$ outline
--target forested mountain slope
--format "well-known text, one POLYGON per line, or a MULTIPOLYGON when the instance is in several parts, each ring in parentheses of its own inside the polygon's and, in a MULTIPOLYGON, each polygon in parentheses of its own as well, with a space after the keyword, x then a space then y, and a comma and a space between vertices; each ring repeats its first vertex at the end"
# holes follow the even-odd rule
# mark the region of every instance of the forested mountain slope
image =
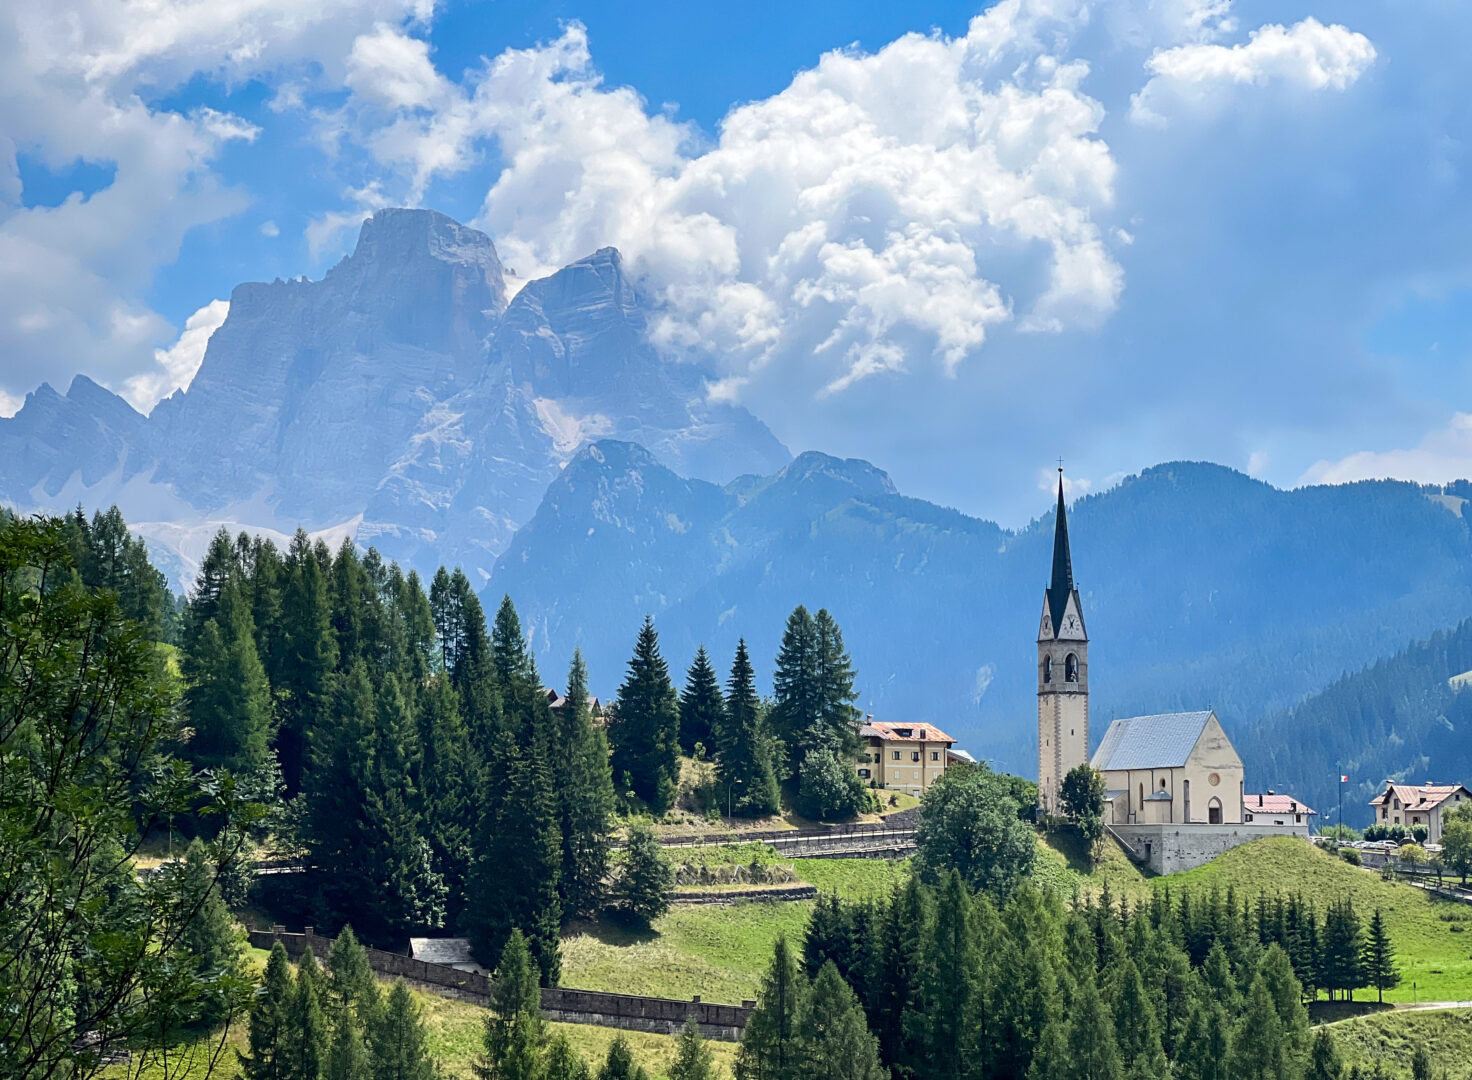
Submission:
MULTIPOLYGON (((487 593, 510 593, 530 626, 538 653, 559 659, 581 644, 599 692, 616 683, 643 614, 654 614, 671 663, 683 666, 700 642, 727 658, 744 635, 765 680, 786 614, 795 603, 828 607, 842 626, 860 675, 861 706, 885 718, 933 721, 1005 768, 1031 771, 1035 736, 1035 629, 1051 557, 1052 514, 1017 533, 898 493, 882 472, 863 462, 805 453, 775 477, 743 478, 723 487, 682 478, 631 444, 604 441, 582 451, 553 483, 535 515, 498 561, 487 593)), ((1457 510, 1408 483, 1381 482, 1281 491, 1223 467, 1171 462, 1076 503, 1070 513, 1074 565, 1092 643, 1090 671, 1096 739, 1113 715, 1213 706, 1234 735, 1351 671, 1463 618, 1472 610, 1472 540, 1457 510)), ((1260 740, 1248 751, 1250 776, 1261 757, 1260 740)))

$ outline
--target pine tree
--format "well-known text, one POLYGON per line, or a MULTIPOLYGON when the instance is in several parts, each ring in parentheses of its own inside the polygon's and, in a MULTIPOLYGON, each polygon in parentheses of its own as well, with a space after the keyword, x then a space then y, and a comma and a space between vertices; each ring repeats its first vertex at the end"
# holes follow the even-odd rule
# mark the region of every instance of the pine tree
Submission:
POLYGON ((249 998, 252 982, 247 972, 244 940, 219 893, 216 868, 210 861, 203 843, 196 838, 190 845, 175 874, 183 909, 192 912, 179 937, 178 948, 184 962, 190 964, 204 983, 206 991, 199 1003, 198 1021, 212 1026, 233 1014, 249 998))
POLYGON ((1138 966, 1131 957, 1127 956, 1116 967, 1112 988, 1116 1034, 1121 1059, 1130 1076, 1146 1078, 1167 1076, 1169 1070, 1161 1040, 1158 1016, 1154 1003, 1148 994, 1138 966))
POLYGON ((674 872, 657 839, 649 826, 636 824, 630 828, 624 865, 618 881, 617 892, 620 909, 646 926, 665 912, 669 905, 668 894, 674 885, 674 872))
POLYGON ((1326 1027, 1319 1027, 1315 1033, 1304 1080, 1343 1080, 1344 1067, 1333 1036, 1326 1027))
POLYGON ((811 737, 819 729, 822 713, 819 682, 817 629, 812 617, 804 606, 800 605, 788 616, 774 670, 774 701, 770 719, 774 733, 782 745, 785 756, 784 775, 794 776, 808 749, 812 748, 811 737))
POLYGON ((1377 990, 1378 1000, 1383 1003, 1383 994, 1385 990, 1394 988, 1400 984, 1400 976, 1396 966, 1396 955, 1381 911, 1377 907, 1370 921, 1362 952, 1362 970, 1369 985, 1377 990))
POLYGON ((351 1014, 344 1013, 336 1020, 325 1073, 325 1080, 371 1080, 372 1067, 359 1023, 351 1014))
POLYGON ((481 1080, 540 1080, 542 1069, 542 1044, 546 1031, 540 1012, 539 970, 533 962, 524 937, 519 930, 513 930, 502 954, 492 989, 491 1011, 485 1022, 483 1042, 484 1052, 474 1071, 481 1080))
POLYGON ((971 915, 971 900, 959 875, 954 869, 944 878, 937 899, 935 918, 928 925, 918 981, 919 991, 905 1017, 905 1026, 920 1053, 916 1069, 921 1076, 938 1080, 957 1080, 964 1075, 970 1048, 966 1038, 977 1029, 975 994, 980 962, 971 915))
POLYGON ((215 606, 216 614, 198 629, 184 658, 184 672, 189 684, 188 709, 192 733, 186 745, 186 754, 199 768, 224 769, 247 774, 259 772, 267 762, 272 731, 271 695, 264 668, 257 653, 251 613, 238 584, 229 579, 220 587, 215 606))
POLYGON ((318 553, 314 551, 305 532, 299 529, 293 538, 286 561, 286 573, 281 602, 282 652, 279 677, 273 681, 273 688, 281 693, 283 722, 278 735, 278 752, 288 793, 296 793, 301 787, 308 725, 327 700, 331 675, 339 662, 332 628, 330 595, 318 553))
POLYGON ((800 1076, 797 1037, 797 1024, 808 990, 785 936, 779 936, 774 946, 773 959, 762 981, 756 1004, 749 1017, 736 1058, 734 1069, 735 1080, 795 1080, 800 1076))
POLYGON ((686 683, 679 700, 680 730, 679 740, 682 752, 689 756, 695 756, 697 745, 704 747, 706 755, 713 755, 716 744, 716 738, 724 719, 724 706, 718 677, 705 648, 702 644, 687 672, 686 683))
POLYGON ((330 1018, 335 1023, 341 1023, 343 1017, 353 1017, 365 1030, 381 1005, 378 983, 370 965, 367 951, 359 942, 351 926, 345 925, 330 947, 327 962, 326 1003, 330 1018))
POLYGON ((624 1036, 620 1032, 610 1045, 606 1059, 597 1076, 597 1080, 647 1080, 647 1075, 644 1069, 634 1062, 632 1052, 624 1036))
POLYGON ((742 638, 738 644, 726 690, 723 721, 717 732, 718 782, 731 813, 747 816, 763 816, 778 812, 780 802, 776 774, 772 759, 772 742, 764 723, 755 684, 754 672, 745 642, 742 638))
POLYGON ((288 957, 280 941, 274 944, 268 957, 261 985, 249 1011, 248 1053, 242 1057, 243 1073, 247 1080, 292 1080, 294 1074, 290 1057, 287 1024, 293 990, 288 957))
POLYGON ((369 1047, 372 1064, 371 1080, 435 1080, 437 1072, 434 1062, 428 1054, 426 1033, 422 1017, 402 979, 395 982, 369 1034, 369 1047))
POLYGON ((1121 1080, 1122 1070, 1112 1014, 1107 1004, 1103 1000, 1093 979, 1089 978, 1082 981, 1075 991, 1071 1005, 1065 1040, 1065 1053, 1067 1064, 1066 1080, 1121 1080))
POLYGON ((541 747, 534 744, 527 752, 506 732, 497 745, 494 763, 500 774, 488 778, 481 822, 477 833, 465 919, 467 934, 477 957, 487 966, 499 956, 514 929, 521 929, 540 968, 544 985, 555 985, 561 972, 559 951, 561 910, 557 890, 562 858, 562 846, 550 776, 541 747), (515 889, 505 887, 507 882, 518 883, 515 889))
POLYGON ((887 1080, 888 1074, 879 1062, 877 1041, 868 1029, 864 1013, 856 997, 830 961, 824 964, 812 986, 801 1002, 796 1025, 796 1075, 814 1080, 887 1080))
POLYGON ((914 1042, 907 1034, 904 1019, 908 1004, 918 996, 923 949, 930 917, 924 892, 917 878, 911 874, 903 886, 896 887, 880 920, 878 946, 869 982, 870 991, 868 1009, 872 1026, 879 1040, 883 1060, 908 1076, 917 1057, 914 1042))
POLYGON ((284 1058, 288 1064, 290 1080, 320 1080, 326 1068, 329 1051, 329 1029, 321 1008, 319 985, 321 974, 313 953, 308 949, 299 960, 295 983, 287 1007, 282 1041, 286 1051, 284 1058))
POLYGON ((1255 977, 1246 999, 1243 1014, 1234 1031, 1230 1060, 1230 1075, 1236 1080, 1279 1080, 1288 1075, 1292 1058, 1290 1043, 1266 982, 1260 977, 1255 977))
POLYGON ((606 736, 591 721, 586 668, 580 651, 575 651, 568 675, 568 683, 556 743, 562 750, 556 757, 560 772, 557 788, 562 830, 562 863, 560 884, 564 914, 590 916, 596 913, 605 901, 605 879, 608 873, 614 797, 606 736))
POLYGON ((820 609, 814 618, 816 681, 821 741, 836 751, 846 764, 851 764, 859 745, 859 722, 863 713, 854 705, 859 696, 855 687, 855 673, 838 624, 826 609, 820 609))
POLYGON ((669 1070, 668 1080, 715 1080, 714 1056, 702 1037, 697 1022, 691 1017, 687 1021, 678 1038, 676 1058, 669 1070))
POLYGON ((542 1080, 592 1080, 592 1074, 587 1064, 572 1046, 567 1037, 559 1032, 550 1039, 547 1045, 543 1063, 542 1080))
POLYGON ((616 783, 625 784, 659 816, 674 805, 678 784, 678 737, 679 717, 676 696, 669 677, 668 668, 659 651, 658 638, 651 619, 646 617, 629 664, 627 677, 619 690, 609 731, 612 745, 612 767, 616 783))
POLYGON ((1175 1058, 1180 1080, 1230 1080, 1231 1049, 1230 1034, 1231 1022, 1225 1008, 1201 994, 1194 1002, 1175 1058))

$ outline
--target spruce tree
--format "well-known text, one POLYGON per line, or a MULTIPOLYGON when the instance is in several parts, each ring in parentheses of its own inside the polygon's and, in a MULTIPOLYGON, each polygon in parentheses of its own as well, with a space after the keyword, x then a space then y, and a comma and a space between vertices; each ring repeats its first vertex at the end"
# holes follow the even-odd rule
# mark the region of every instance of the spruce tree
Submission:
POLYGON ((909 1003, 918 996, 922 956, 930 916, 924 892, 917 878, 912 873, 903 886, 896 887, 879 921, 879 940, 873 970, 870 975, 868 1010, 873 1028, 880 1044, 882 1059, 906 1075, 912 1074, 916 1056, 915 1042, 906 1031, 905 1016, 909 1003))
POLYGON ((1134 960, 1127 955, 1116 967, 1112 985, 1112 994, 1117 1041, 1123 1066, 1131 1077, 1148 1078, 1166 1076, 1169 1070, 1162 1045, 1157 1011, 1134 960))
POLYGON ((717 735, 724 719, 724 704, 717 674, 705 647, 701 644, 687 672, 685 685, 679 699, 679 739, 682 752, 689 756, 695 756, 697 745, 704 747, 706 755, 714 755, 717 735))
POLYGON ((1293 1059, 1288 1034, 1285 1030, 1266 982, 1260 977, 1255 977, 1246 998, 1243 1013, 1234 1030, 1229 1073, 1233 1080, 1278 1080, 1290 1074, 1290 1066, 1293 1059))
POLYGON ((794 1080, 801 1075, 797 1041, 797 1024, 807 993, 807 986, 785 937, 781 935, 774 946, 773 959, 762 981, 755 1006, 748 1019, 736 1057, 734 1069, 735 1080, 794 1080))
POLYGON ((800 605, 788 616, 775 666, 773 704, 770 718, 773 730, 784 751, 783 775, 791 777, 795 775, 820 726, 822 711, 818 669, 819 665, 817 631, 813 618, 804 606, 800 605))
POLYGON ((370 964, 367 951, 359 942, 351 926, 345 925, 331 945, 327 960, 326 1003, 330 1018, 335 1023, 341 1023, 343 1017, 353 1017, 364 1030, 376 1014, 381 1003, 378 984, 370 964))
POLYGON ((859 722, 863 715, 855 705, 858 695, 855 685, 855 673, 838 624, 826 609, 820 609, 814 618, 816 681, 821 741, 836 752, 846 765, 851 765, 859 747, 859 722))
POLYGON ((287 1027, 293 990, 289 961, 282 944, 278 941, 273 946, 268 957, 261 985, 249 1010, 248 1053, 242 1057, 243 1074, 247 1080, 292 1080, 294 1074, 290 1053, 287 1027))
POLYGON ((353 1015, 344 1013, 336 1020, 325 1073, 325 1080, 371 1080, 372 1071, 371 1064, 360 1025, 353 1015))
POLYGON ((286 561, 281 607, 282 641, 279 679, 273 681, 273 688, 282 695, 282 723, 278 736, 278 749, 283 777, 289 794, 300 790, 306 744, 306 731, 327 700, 331 676, 339 661, 331 623, 330 595, 319 558, 305 532, 299 529, 293 537, 286 561))
POLYGON ((635 824, 630 829, 624 864, 618 880, 617 894, 620 910, 646 926, 667 911, 669 904, 668 894, 674 885, 674 872, 652 830, 647 825, 635 824))
POLYGON ((634 1062, 632 1052, 625 1037, 620 1032, 611 1043, 604 1063, 597 1074, 597 1080, 647 1080, 647 1075, 644 1069, 634 1062))
POLYGON ((549 1040, 543 1062, 542 1080, 592 1080, 592 1073, 588 1065, 572 1046, 567 1037, 559 1032, 549 1040))
POLYGON ((377 783, 377 704, 366 664, 359 660, 347 674, 334 680, 333 692, 310 731, 301 833, 311 864, 318 869, 327 907, 338 917, 355 917, 371 895, 372 880, 364 856, 371 846, 365 827, 365 810, 377 783))
POLYGON ((1385 990, 1394 988, 1400 984, 1400 976, 1396 966, 1396 955, 1381 910, 1377 908, 1371 917, 1362 952, 1362 969, 1369 986, 1376 989, 1379 1001, 1383 1003, 1383 994, 1385 990))
POLYGON ((445 926, 458 926, 464 906, 470 865, 470 852, 476 820, 476 801, 480 784, 480 762, 472 747, 460 707, 460 702, 448 676, 440 672, 429 677, 418 711, 419 738, 421 750, 417 789, 423 811, 422 834, 432 851, 433 864, 444 880, 446 900, 445 926))
POLYGON ((437 1069, 427 1050, 427 1036, 422 1018, 404 982, 401 978, 395 982, 369 1034, 369 1049, 372 1063, 371 1080, 436 1080, 437 1069))
MULTIPOLYGON (((801 1004, 796 1025, 796 1045, 797 1065, 794 1075, 813 1080, 887 1080, 888 1074, 879 1061, 877 1040, 870 1032, 858 1001, 831 961, 824 964, 801 1004)), ((942 1071, 928 1075, 943 1076, 942 1071)))
POLYGON ((1345 898, 1331 903, 1327 910, 1320 939, 1319 982, 1327 989, 1344 993, 1352 1000, 1354 990, 1367 984, 1362 967, 1363 933, 1359 919, 1349 899, 1345 898))
POLYGON ((666 664, 659 651, 658 638, 651 619, 646 617, 629 664, 627 677, 619 689, 609 733, 612 746, 612 768, 616 784, 624 784, 658 816, 673 807, 678 788, 678 705, 666 664))
POLYGON ((540 1010, 539 970, 532 959, 524 937, 519 930, 513 930, 503 951, 492 989, 491 1008, 484 1025, 483 1054, 473 1069, 480 1080, 540 1080, 542 1072, 542 1044, 546 1033, 540 1010))
POLYGON ((1121 1080, 1123 1073, 1112 1014, 1091 977, 1076 987, 1071 1004, 1065 1039, 1065 1055, 1067 1063, 1066 1080, 1121 1080))
POLYGON ((718 785, 730 812, 745 816, 762 816, 777 813, 780 802, 776 774, 772 758, 772 742, 763 719, 761 704, 757 694, 753 669, 745 641, 740 639, 727 684, 722 723, 717 732, 718 785))
POLYGON ((560 935, 561 909, 557 890, 562 858, 562 847, 549 771, 541 745, 524 749, 508 732, 500 737, 495 756, 495 773, 488 777, 470 880, 470 895, 463 921, 476 956, 488 966, 497 959, 514 929, 521 929, 540 968, 544 985, 555 986, 560 974, 560 935), (516 888, 506 888, 506 882, 516 882, 516 888))
POLYGON ((1333 1036, 1327 1027, 1321 1027, 1315 1032, 1304 1080, 1343 1080, 1344 1067, 1333 1036))
POLYGON ((975 996, 979 974, 978 935, 974 932, 970 897, 958 873, 954 870, 944 877, 937 897, 935 917, 929 924, 921 959, 917 994, 903 1021, 919 1055, 916 1068, 920 1075, 937 1080, 957 1080, 964 1075, 971 1048, 966 1041, 977 1029, 978 1003, 975 996))
POLYGON ((320 1080, 326 1068, 329 1054, 329 1029, 321 1008, 319 984, 321 980, 320 969, 312 952, 308 949, 300 957, 296 978, 286 1011, 284 1030, 285 1060, 288 1064, 290 1080, 320 1080))
POLYGON ((678 1039, 676 1057, 669 1070, 668 1080, 715 1080, 716 1075, 713 1054, 702 1037, 696 1020, 692 1016, 684 1026, 678 1039))
POLYGON ((1230 1080, 1231 1050, 1231 1021, 1225 1009, 1202 993, 1194 1000, 1175 1060, 1180 1080, 1230 1080))
POLYGON ((193 911, 178 938, 178 950, 184 962, 190 964, 198 974, 206 990, 198 1004, 197 1021, 211 1026, 234 1014, 249 998, 253 983, 247 972, 244 939, 225 905, 216 882, 217 870, 210 860, 203 843, 196 838, 190 845, 174 874, 184 910, 193 911))
POLYGON ((238 583, 227 579, 218 591, 214 617, 205 622, 193 637, 183 665, 188 685, 188 714, 192 732, 184 748, 189 759, 201 768, 231 770, 237 773, 256 774, 267 762, 272 729, 271 691, 264 668, 258 656, 251 613, 238 583))
POLYGON ((593 725, 590 712, 586 668, 580 651, 575 651, 568 675, 568 684, 555 745, 561 748, 555 759, 559 769, 557 789, 562 835, 562 861, 560 886, 565 916, 592 916, 605 902, 605 879, 608 873, 614 796, 607 743, 603 731, 593 725))

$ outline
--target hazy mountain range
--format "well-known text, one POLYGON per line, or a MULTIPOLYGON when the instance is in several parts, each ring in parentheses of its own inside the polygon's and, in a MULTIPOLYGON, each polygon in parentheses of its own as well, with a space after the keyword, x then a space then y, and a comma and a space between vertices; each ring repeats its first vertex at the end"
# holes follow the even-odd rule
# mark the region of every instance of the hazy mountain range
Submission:
MULTIPOLYGON (((1034 632, 1050 563, 1052 513, 1018 532, 904 495, 872 464, 806 452, 795 459, 756 416, 706 396, 715 365, 664 361, 648 341, 655 310, 608 248, 508 296, 491 238, 429 211, 389 210, 365 223, 355 252, 320 279, 240 285, 192 383, 145 415, 81 375, 63 395, 42 385, 0 429, 0 500, 24 510, 118 505, 179 583, 218 525, 287 534, 299 525, 337 540, 349 534, 422 571, 457 563, 516 600, 548 681, 558 682, 574 645, 586 652, 598 694, 615 689, 641 618, 652 613, 677 675, 702 641, 724 666, 743 635, 766 679, 785 617, 795 603, 831 608, 844 630, 859 672, 863 707, 885 718, 933 721, 997 764, 1031 774, 1035 741, 1034 632)), ((1392 481, 1281 491, 1216 465, 1171 462, 1078 501, 1070 513, 1074 562, 1092 642, 1090 670, 1096 738, 1114 715, 1214 706, 1248 758, 1250 784, 1319 792, 1317 773, 1337 774, 1337 742, 1316 758, 1279 752, 1306 720, 1285 711, 1336 680, 1472 614, 1472 542, 1459 498, 1392 481)), ((1407 756, 1394 724, 1348 730, 1366 773, 1411 769, 1459 732, 1419 720, 1417 752, 1407 756)))

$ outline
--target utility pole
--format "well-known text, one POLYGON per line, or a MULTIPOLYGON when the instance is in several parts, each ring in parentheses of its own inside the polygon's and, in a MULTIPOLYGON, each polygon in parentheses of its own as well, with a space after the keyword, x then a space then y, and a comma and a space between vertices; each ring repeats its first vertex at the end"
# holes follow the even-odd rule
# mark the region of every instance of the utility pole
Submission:
POLYGON ((1347 776, 1341 772, 1339 776, 1340 781, 1338 785, 1338 807, 1336 817, 1336 840, 1342 843, 1344 838, 1342 816, 1343 789, 1347 776))

